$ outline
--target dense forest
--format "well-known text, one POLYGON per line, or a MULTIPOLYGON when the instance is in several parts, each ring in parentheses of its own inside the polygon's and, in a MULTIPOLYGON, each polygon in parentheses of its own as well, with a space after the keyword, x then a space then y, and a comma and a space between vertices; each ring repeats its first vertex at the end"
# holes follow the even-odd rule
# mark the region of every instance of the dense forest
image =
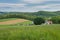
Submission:
POLYGON ((9 18, 22 18, 32 20, 37 17, 46 17, 44 18, 56 16, 60 16, 60 11, 51 12, 47 11, 39 11, 37 12, 0 12, 0 19, 9 18))

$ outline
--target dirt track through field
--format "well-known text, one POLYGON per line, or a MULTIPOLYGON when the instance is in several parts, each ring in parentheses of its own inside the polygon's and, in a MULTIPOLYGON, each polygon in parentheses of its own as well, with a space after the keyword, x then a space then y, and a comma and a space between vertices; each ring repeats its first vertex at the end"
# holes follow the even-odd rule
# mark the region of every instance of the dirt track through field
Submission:
POLYGON ((5 25, 10 24, 14 24, 24 22, 29 20, 21 19, 15 19, 17 20, 13 20, 2 22, 0 22, 0 25, 5 25))

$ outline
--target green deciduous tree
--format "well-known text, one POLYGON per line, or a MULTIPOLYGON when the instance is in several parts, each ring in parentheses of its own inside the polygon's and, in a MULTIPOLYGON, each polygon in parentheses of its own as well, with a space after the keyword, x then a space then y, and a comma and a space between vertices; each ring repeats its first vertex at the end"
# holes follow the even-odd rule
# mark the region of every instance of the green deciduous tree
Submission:
POLYGON ((34 22, 35 25, 40 25, 46 21, 42 18, 40 17, 36 18, 35 18, 33 22, 34 22))
POLYGON ((51 19, 54 24, 60 24, 60 16, 55 16, 57 17, 52 17, 52 19, 51 19))

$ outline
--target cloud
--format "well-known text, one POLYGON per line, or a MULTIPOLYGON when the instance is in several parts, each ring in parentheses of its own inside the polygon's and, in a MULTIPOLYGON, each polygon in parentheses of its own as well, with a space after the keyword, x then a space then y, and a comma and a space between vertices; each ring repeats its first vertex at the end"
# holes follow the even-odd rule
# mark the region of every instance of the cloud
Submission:
POLYGON ((31 3, 40 3, 46 1, 44 0, 23 0, 24 2, 31 3))
POLYGON ((60 10, 60 3, 58 1, 60 0, 56 1, 58 0, 23 0, 23 2, 19 1, 22 3, 0 3, 0 11, 14 11, 27 12, 33 12, 43 10, 47 11, 45 10, 49 11, 53 11, 60 10), (51 4, 51 2, 52 2, 52 3, 51 4))
POLYGON ((60 0, 23 0, 24 2, 29 3, 30 3, 34 4, 41 3, 48 1, 60 1, 60 0))
POLYGON ((34 7, 33 5, 33 8, 53 8, 51 7, 56 8, 60 8, 60 4, 47 4, 45 5, 39 5, 34 7))
POLYGON ((45 10, 49 11, 53 11, 60 10, 60 4, 49 4, 45 5, 40 5, 27 7, 25 9, 29 10, 30 11, 34 11, 32 12, 36 11, 45 10))
POLYGON ((40 1, 38 0, 23 0, 30 3, 34 3, 41 2, 41 0, 40 1))
MULTIPOLYGON (((6 7, 8 6, 4 7, 3 5, 3 8, 0 8, 1 11, 14 11, 27 12, 32 12, 41 11, 39 10, 44 11, 42 10, 47 11, 55 11, 60 10, 60 4, 51 4, 41 5, 29 6, 25 6, 27 5, 23 6, 21 5, 17 6, 17 4, 12 5, 14 4, 9 4, 7 4, 11 6, 6 7), (16 5, 16 6, 15 7, 15 5, 16 5), (1 10, 2 9, 4 10, 1 10)), ((0 4, 0 6, 1 6, 1 5, 0 4)))
POLYGON ((0 11, 17 11, 22 8, 24 8, 26 4, 21 3, 17 4, 9 3, 0 3, 0 11))
POLYGON ((12 8, 17 7, 23 7, 27 4, 18 4, 6 3, 0 3, 0 7, 14 7, 12 8))

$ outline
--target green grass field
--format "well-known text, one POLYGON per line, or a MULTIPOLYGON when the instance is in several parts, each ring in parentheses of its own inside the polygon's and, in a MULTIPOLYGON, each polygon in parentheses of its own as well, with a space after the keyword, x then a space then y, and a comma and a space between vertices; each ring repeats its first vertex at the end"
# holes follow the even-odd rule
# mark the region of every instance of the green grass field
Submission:
POLYGON ((6 19, 0 19, 0 22, 8 21, 11 20, 15 20, 19 18, 8 18, 6 19))
POLYGON ((37 25, 29 26, 25 26, 13 25, 0 25, 0 40, 60 40, 60 25, 58 24, 54 25, 39 25, 35 26, 37 25))
POLYGON ((48 25, 28 25, 32 23, 32 21, 26 21, 28 22, 24 22, 12 25, 0 25, 0 40, 60 40, 60 24, 56 24, 48 25))

